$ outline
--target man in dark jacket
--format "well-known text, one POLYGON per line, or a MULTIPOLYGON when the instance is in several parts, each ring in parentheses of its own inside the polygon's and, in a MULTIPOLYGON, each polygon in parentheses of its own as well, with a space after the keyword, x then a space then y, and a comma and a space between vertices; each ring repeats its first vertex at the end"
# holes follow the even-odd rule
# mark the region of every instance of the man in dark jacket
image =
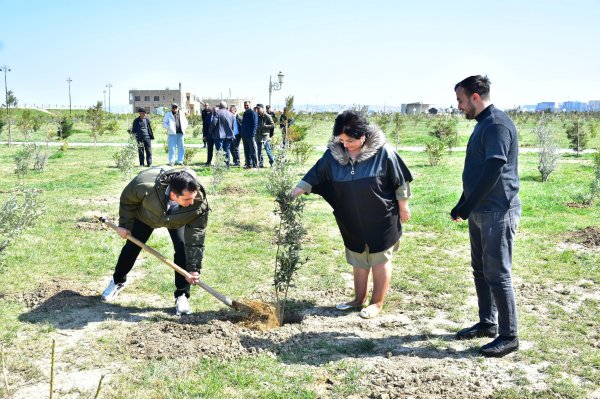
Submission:
POLYGON ((518 140, 516 127, 508 115, 494 107, 490 100, 490 82, 487 76, 476 75, 467 78, 454 86, 459 108, 467 119, 476 119, 477 123, 467 145, 463 174, 463 192, 457 204, 450 212, 453 221, 458 222, 468 219, 472 267, 479 308, 479 322, 472 326, 461 330, 456 334, 458 339, 469 339, 479 337, 497 338, 480 348, 480 353, 487 357, 500 357, 517 350, 519 346, 517 330, 517 310, 511 276, 513 241, 521 214, 521 204, 518 194, 519 188, 518 163, 518 140))
POLYGON ((208 139, 210 126, 211 117, 212 113, 210 107, 208 103, 204 103, 203 108, 201 112, 201 116, 203 125, 202 131, 203 139, 203 147, 206 147, 208 139))
POLYGON ((205 103, 201 114, 203 123, 203 136, 204 146, 207 147, 207 160, 204 166, 210 166, 212 162, 214 147, 214 141, 212 137, 211 130, 214 114, 215 109, 207 103, 205 103))
POLYGON ((149 117, 146 116, 146 110, 143 108, 138 108, 139 117, 134 119, 131 132, 135 135, 138 145, 139 165, 144 167, 144 159, 146 159, 146 164, 149 168, 152 164, 152 155, 151 142, 154 138, 149 117))
POLYGON ((257 149, 255 140, 258 124, 258 114, 252 110, 250 101, 244 101, 244 107, 245 111, 243 115, 241 134, 244 147, 245 163, 245 168, 258 168, 257 149))
POLYGON ((211 135, 215 144, 215 150, 218 151, 222 150, 225 152, 227 168, 230 166, 231 146, 234 136, 234 131, 235 117, 232 113, 228 111, 226 101, 220 101, 218 108, 214 116, 211 128, 211 135))
MULTIPOLYGON (((164 227, 168 229, 175 251, 174 262, 189 272, 193 276, 188 280, 175 271, 175 281, 176 315, 191 313, 189 302, 190 285, 195 283, 202 267, 205 236, 209 209, 204 189, 192 170, 152 168, 139 173, 123 190, 120 199, 118 235, 125 239, 129 234, 145 243, 149 238, 155 228, 164 227)), ((126 277, 133 266, 141 248, 128 240, 122 250, 117 262, 113 276, 108 286, 102 295, 102 299, 108 302, 113 301, 126 284, 126 277)))

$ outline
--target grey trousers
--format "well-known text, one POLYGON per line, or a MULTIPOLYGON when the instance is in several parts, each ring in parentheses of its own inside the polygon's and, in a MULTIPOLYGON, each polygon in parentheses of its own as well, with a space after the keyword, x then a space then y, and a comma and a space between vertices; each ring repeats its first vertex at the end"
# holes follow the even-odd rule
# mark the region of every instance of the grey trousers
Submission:
POLYGON ((516 206, 506 211, 496 212, 472 212, 468 219, 471 248, 471 262, 478 301, 480 323, 498 324, 498 334, 504 336, 517 336, 518 332, 516 304, 511 275, 512 263, 513 244, 517 226, 521 216, 521 206, 519 202, 516 206))

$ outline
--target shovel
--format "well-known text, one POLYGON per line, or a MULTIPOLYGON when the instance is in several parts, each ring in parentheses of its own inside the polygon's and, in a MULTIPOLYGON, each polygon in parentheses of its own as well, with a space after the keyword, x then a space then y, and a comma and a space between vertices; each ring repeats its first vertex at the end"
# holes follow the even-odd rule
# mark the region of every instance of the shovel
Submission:
MULTIPOLYGON (((153 255, 180 274, 189 279, 191 276, 188 272, 155 250, 134 237, 130 234, 127 234, 126 239, 132 242, 153 255)), ((227 306, 239 310, 243 310, 247 311, 252 309, 248 306, 236 301, 231 300, 231 299, 215 290, 207 284, 198 279, 195 284, 199 286, 227 306)), ((114 230, 117 231, 118 226, 109 221, 104 217, 100 216, 96 216, 99 221, 105 224, 114 230)))

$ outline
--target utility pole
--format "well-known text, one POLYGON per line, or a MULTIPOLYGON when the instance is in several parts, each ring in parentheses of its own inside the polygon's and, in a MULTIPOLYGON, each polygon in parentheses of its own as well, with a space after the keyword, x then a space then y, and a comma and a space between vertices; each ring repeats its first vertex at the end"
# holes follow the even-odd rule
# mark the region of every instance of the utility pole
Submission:
POLYGON ((7 90, 7 72, 9 72, 12 70, 6 65, 4 65, 0 67, 0 72, 4 72, 5 78, 5 92, 6 112, 8 128, 8 143, 9 149, 12 145, 11 124, 10 122, 9 113, 8 88, 7 90))
POLYGON ((72 79, 69 77, 68 76, 67 83, 68 81, 69 91, 69 104, 70 118, 72 115, 71 98, 71 85, 72 79))
POLYGON ((106 86, 108 89, 108 112, 111 113, 111 97, 110 92, 111 94, 111 88, 113 87, 111 83, 109 82, 106 86))

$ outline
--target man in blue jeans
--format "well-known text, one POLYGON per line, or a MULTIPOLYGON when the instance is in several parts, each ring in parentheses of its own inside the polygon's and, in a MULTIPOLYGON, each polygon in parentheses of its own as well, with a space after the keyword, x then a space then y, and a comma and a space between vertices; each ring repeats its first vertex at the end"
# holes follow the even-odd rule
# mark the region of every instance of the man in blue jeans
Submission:
POLYGON ((511 119, 503 112, 495 108, 490 99, 490 80, 484 75, 471 76, 456 84, 455 89, 459 108, 467 119, 476 119, 477 123, 468 141, 462 178, 463 192, 457 204, 450 213, 453 221, 458 222, 468 219, 471 250, 471 261, 479 307, 479 322, 471 327, 462 329, 456 334, 458 339, 469 339, 479 337, 496 338, 480 348, 480 353, 487 357, 501 357, 518 350, 517 311, 511 275, 513 242, 516 230, 521 214, 521 205, 519 197, 518 154, 517 130, 511 119))

